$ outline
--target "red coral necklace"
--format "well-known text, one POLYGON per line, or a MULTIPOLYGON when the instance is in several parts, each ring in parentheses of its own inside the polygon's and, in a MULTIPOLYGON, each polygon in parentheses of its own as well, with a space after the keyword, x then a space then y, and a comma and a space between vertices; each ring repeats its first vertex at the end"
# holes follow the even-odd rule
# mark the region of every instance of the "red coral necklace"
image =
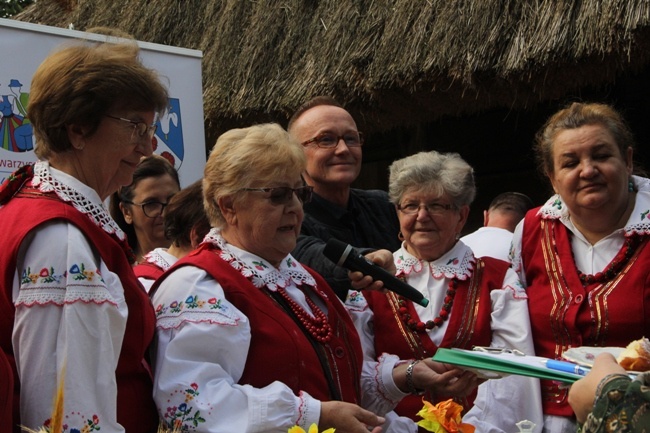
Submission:
POLYGON ((585 274, 576 268, 580 280, 583 286, 590 285, 596 283, 603 283, 612 280, 622 269, 629 261, 640 243, 641 237, 639 236, 631 236, 626 237, 624 245, 614 258, 605 269, 592 275, 590 274, 585 274))
POLYGON ((424 332, 441 326, 448 318, 451 310, 458 285, 458 280, 454 277, 449 284, 443 304, 437 317, 426 322, 413 320, 408 312, 405 299, 400 296, 398 302, 399 308, 398 310, 402 320, 411 330, 419 332, 424 332))
POLYGON ((290 297, 284 288, 278 286, 277 293, 286 301, 294 315, 296 316, 306 330, 318 341, 323 344, 329 342, 332 336, 332 329, 325 314, 310 298, 306 293, 305 298, 314 315, 313 317, 308 313, 297 303, 290 297))

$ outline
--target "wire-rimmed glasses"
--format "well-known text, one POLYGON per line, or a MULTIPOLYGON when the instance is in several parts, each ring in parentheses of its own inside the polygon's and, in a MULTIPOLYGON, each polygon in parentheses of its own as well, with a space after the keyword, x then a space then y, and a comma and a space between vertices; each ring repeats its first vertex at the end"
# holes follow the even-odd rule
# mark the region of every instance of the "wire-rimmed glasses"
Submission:
POLYGON ((157 125, 155 123, 150 125, 146 124, 145 122, 133 120, 117 116, 106 114, 105 116, 113 119, 118 120, 129 123, 133 125, 133 133, 136 134, 140 139, 146 136, 150 139, 152 139, 157 129, 157 125))

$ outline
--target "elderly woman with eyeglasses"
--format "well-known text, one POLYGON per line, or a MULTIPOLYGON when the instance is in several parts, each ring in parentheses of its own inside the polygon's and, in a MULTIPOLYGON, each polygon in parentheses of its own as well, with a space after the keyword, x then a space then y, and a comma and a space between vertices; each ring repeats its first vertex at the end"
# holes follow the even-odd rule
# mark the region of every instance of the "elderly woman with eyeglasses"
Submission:
POLYGON ((177 171, 167 159, 159 155, 151 155, 141 160, 134 173, 132 182, 128 185, 122 187, 112 195, 110 205, 111 214, 122 230, 126 233, 129 244, 134 251, 137 263, 143 262, 145 255, 157 248, 168 248, 171 242, 166 238, 163 226, 163 212, 171 197, 180 190, 180 183, 177 171))
MULTIPOLYGON (((206 164, 203 183, 204 206, 213 227, 198 249, 177 262, 152 288, 152 298, 157 314, 154 397, 165 422, 169 425, 201 432, 285 432, 295 424, 307 429, 313 422, 322 429, 334 427, 337 432, 359 433, 377 432, 383 418, 406 393, 406 365, 392 355, 364 361, 360 342, 348 311, 321 276, 298 262, 291 255, 304 217, 303 204, 311 199, 312 187, 305 185, 302 176, 306 161, 302 148, 276 123, 228 131, 219 137, 206 164)), ((412 380, 418 387, 429 388, 454 381, 460 372, 455 370, 438 374, 432 369, 441 365, 429 360, 413 371, 412 380)), ((467 384, 467 377, 448 385, 452 391, 467 384)), ((414 430, 392 430, 384 425, 384 431, 415 431, 413 421, 407 420, 414 430)))
POLYGON ((122 232, 104 207, 103 202, 121 186, 129 184, 140 158, 151 155, 156 116, 168 105, 168 94, 155 72, 141 64, 138 45, 134 41, 121 43, 80 42, 68 45, 47 57, 33 75, 30 91, 29 115, 36 137, 36 153, 41 161, 23 167, 9 177, 0 189, 0 217, 5 227, 1 235, 0 274, 3 284, 0 299, 0 345, 12 364, 18 380, 12 424, 16 432, 22 426, 35 430, 49 424, 53 411, 53 399, 59 387, 65 395, 61 414, 69 431, 100 430, 104 433, 133 432, 156 432, 158 416, 152 397, 152 380, 145 356, 154 334, 155 314, 148 297, 132 272, 132 253, 122 232))
MULTIPOLYGON (((533 355, 533 350, 525 291, 516 273, 503 261, 489 257, 477 258, 459 238, 476 192, 472 168, 457 154, 431 151, 418 153, 394 162, 390 167, 389 194, 398 211, 402 247, 393 254, 398 276, 423 294, 430 301, 426 308, 392 292, 366 290, 362 292, 367 302, 358 302, 359 296, 353 292, 347 301, 351 308, 355 306, 365 313, 355 316, 355 323, 370 354, 392 353, 415 364, 432 357, 439 347, 471 349, 475 346, 488 346, 514 349, 533 355)), ((459 399, 467 413, 464 420, 476 426, 480 432, 512 432, 516 422, 527 419, 541 425, 541 407, 538 396, 539 381, 527 378, 510 377, 482 383, 478 389, 478 396, 470 395, 465 399, 459 399)), ((435 403, 451 397, 442 390, 412 390, 413 396, 403 399, 396 409, 397 414, 414 418, 422 406, 422 398, 435 403)), ((353 285, 358 288, 370 286, 371 277, 352 272, 353 285)))

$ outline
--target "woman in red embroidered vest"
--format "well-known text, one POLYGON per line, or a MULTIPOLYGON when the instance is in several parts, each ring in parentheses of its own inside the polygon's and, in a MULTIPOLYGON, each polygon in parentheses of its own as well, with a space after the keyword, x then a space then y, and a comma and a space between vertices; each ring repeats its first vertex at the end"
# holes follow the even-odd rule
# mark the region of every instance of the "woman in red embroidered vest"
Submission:
POLYGON ((140 158, 151 154, 156 113, 164 110, 168 101, 167 92, 154 71, 145 67, 138 58, 139 50, 136 41, 118 44, 86 41, 67 46, 48 57, 35 72, 30 89, 29 114, 37 140, 36 153, 42 161, 24 167, 12 175, 0 189, 0 218, 6 228, 1 234, 0 271, 3 292, 0 298, 0 345, 17 371, 21 393, 15 397, 14 428, 18 431, 18 423, 34 430, 48 424, 58 383, 63 379, 65 424, 70 431, 89 429, 109 433, 126 432, 156 432, 158 417, 152 397, 152 379, 145 361, 145 352, 153 337, 155 316, 148 298, 132 272, 132 254, 121 232, 102 204, 121 185, 129 184, 140 158))
MULTIPOLYGON (((474 345, 500 347, 519 350, 527 354, 533 354, 525 291, 516 273, 503 261, 489 257, 477 258, 459 238, 476 192, 472 168, 457 154, 432 151, 415 154, 394 162, 390 167, 389 194, 398 211, 402 247, 393 254, 398 275, 430 300, 428 307, 422 307, 392 292, 364 291, 369 307, 361 306, 366 314, 359 314, 355 323, 363 340, 374 341, 374 353, 378 356, 386 352, 417 361, 433 356, 438 347, 471 349, 474 345)), ((541 406, 538 395, 539 380, 512 376, 507 378, 488 381, 479 386, 475 405, 471 405, 474 396, 461 400, 467 413, 463 420, 476 426, 478 431, 511 432, 516 430, 515 422, 527 419, 541 425, 541 406)), ((398 414, 415 418, 416 412, 422 407, 421 396, 414 395, 403 400, 396 410, 398 414)), ((434 389, 423 397, 432 402, 445 400, 451 397, 444 389, 434 389)), ((346 303, 357 304, 355 292, 346 303)), ((363 282, 355 278, 355 285, 363 282)))
POLYGON ((198 246, 210 229, 210 225, 203 206, 202 180, 198 180, 174 195, 164 209, 163 221, 165 238, 171 242, 170 248, 156 248, 145 255, 142 262, 134 267, 134 272, 148 292, 155 281, 159 277, 179 259, 185 256, 198 246))
MULTIPOLYGON (((363 433, 383 422, 382 417, 406 394, 406 367, 394 355, 385 355, 379 361, 363 359, 361 346, 349 313, 321 276, 297 262, 290 254, 294 248, 304 214, 302 204, 311 198, 311 187, 305 185, 301 176, 306 164, 303 149, 277 124, 266 124, 226 132, 217 140, 206 165, 204 179, 204 204, 213 228, 199 248, 177 262, 152 288, 152 298, 157 314, 154 397, 166 422, 171 426, 191 428, 199 432, 284 432, 296 423, 306 429, 314 422, 322 429, 333 427, 339 432, 363 433)), ((453 373, 437 374, 428 366, 432 361, 413 372, 413 384, 428 388, 441 381, 452 381, 453 373)))
MULTIPOLYGON (((573 103, 550 118, 537 135, 536 150, 540 167, 549 179, 555 193, 541 208, 530 211, 514 233, 513 265, 527 286, 532 329, 536 353, 541 356, 559 359, 567 348, 583 346, 626 346, 630 341, 650 335, 650 249, 646 246, 650 227, 650 180, 633 175, 633 135, 622 118, 611 106, 591 103, 573 103)), ((575 419, 567 400, 567 390, 558 387, 557 383, 541 381, 545 418, 544 430, 550 432, 575 432, 575 419)))

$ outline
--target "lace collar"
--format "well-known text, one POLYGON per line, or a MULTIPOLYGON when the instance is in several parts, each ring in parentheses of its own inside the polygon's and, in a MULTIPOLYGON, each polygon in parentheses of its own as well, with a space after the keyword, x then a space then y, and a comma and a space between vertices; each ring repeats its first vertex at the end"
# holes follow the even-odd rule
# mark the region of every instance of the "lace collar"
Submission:
POLYGON ((428 267, 431 274, 435 279, 448 278, 456 278, 463 281, 471 277, 476 260, 470 248, 461 241, 458 241, 452 249, 439 258, 433 261, 427 261, 419 259, 408 252, 403 243, 401 248, 394 253, 395 262, 397 270, 396 276, 407 276, 413 273, 419 273, 428 267))
POLYGON ((305 270, 291 255, 287 255, 282 261, 279 268, 276 268, 267 261, 255 255, 227 243, 220 233, 220 230, 213 227, 205 237, 203 242, 211 244, 219 250, 220 257, 227 262, 235 269, 252 282, 258 288, 265 287, 272 291, 277 291, 278 287, 285 288, 293 283, 298 287, 306 285, 316 289, 316 282, 310 273, 305 270))
POLYGON ((77 210, 86 215, 105 231, 110 234, 114 234, 121 240, 125 240, 125 235, 107 211, 97 193, 91 188, 72 176, 51 167, 48 162, 44 161, 35 162, 34 169, 34 175, 32 181, 32 185, 40 191, 44 193, 54 193, 63 201, 70 203, 77 210))
POLYGON ((154 265, 165 271, 169 269, 174 262, 175 264, 176 258, 167 252, 167 249, 163 248, 156 248, 143 256, 142 263, 146 262, 150 264, 154 265), (173 258, 175 260, 168 260, 173 258))
MULTIPOLYGON (((627 237, 633 234, 642 235, 650 235, 650 179, 640 177, 636 176, 632 176, 637 191, 635 203, 632 213, 623 230, 627 237)), ((558 220, 567 226, 572 227, 569 212, 565 203, 562 199, 559 194, 555 194, 538 211, 542 219, 550 219, 558 220)))

